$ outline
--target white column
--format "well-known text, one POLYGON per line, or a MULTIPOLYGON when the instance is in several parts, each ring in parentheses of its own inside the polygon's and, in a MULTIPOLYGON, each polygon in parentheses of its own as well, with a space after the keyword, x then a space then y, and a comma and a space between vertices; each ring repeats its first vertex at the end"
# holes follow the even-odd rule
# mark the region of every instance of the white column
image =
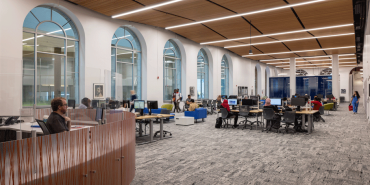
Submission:
POLYGON ((332 93, 339 103, 340 99, 340 87, 339 66, 339 58, 338 54, 333 54, 332 57, 332 93))
POLYGON ((296 94, 296 58, 290 58, 290 97, 295 94, 296 94))

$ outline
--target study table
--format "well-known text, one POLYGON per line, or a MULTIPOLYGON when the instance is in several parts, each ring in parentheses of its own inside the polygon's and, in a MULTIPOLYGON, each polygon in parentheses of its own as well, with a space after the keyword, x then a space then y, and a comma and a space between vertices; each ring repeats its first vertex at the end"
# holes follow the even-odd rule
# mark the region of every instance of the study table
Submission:
MULTIPOLYGON (((149 134, 150 138, 149 142, 145 142, 139 144, 142 144, 150 143, 154 142, 153 122, 153 119, 160 119, 160 140, 163 140, 163 120, 167 118, 171 117, 174 115, 166 114, 159 114, 155 115, 147 115, 136 117, 134 118, 137 120, 149 120, 150 122, 150 132, 149 134)), ((139 136, 142 137, 142 122, 139 122, 139 136)))
MULTIPOLYGON (((264 124, 263 121, 263 116, 262 112, 263 114, 263 109, 258 109, 256 110, 250 110, 250 114, 251 113, 257 114, 256 119, 257 117, 257 125, 260 123, 264 124), (261 116, 261 118, 262 122, 258 120, 258 116, 259 118, 258 114, 262 115, 261 116)), ((230 111, 235 113, 239 113, 239 110, 235 110, 231 109, 230 111)), ((217 109, 217 117, 219 117, 220 109, 217 109)))

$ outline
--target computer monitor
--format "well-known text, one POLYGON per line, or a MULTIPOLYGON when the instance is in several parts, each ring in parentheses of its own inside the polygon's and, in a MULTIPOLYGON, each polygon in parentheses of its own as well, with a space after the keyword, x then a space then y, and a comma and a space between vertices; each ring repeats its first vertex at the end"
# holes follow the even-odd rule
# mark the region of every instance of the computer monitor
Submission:
POLYGON ((134 103, 134 109, 144 109, 145 107, 145 101, 143 100, 135 100, 134 103))
POLYGON ((94 109, 95 108, 99 107, 99 100, 92 100, 91 105, 94 109))
POLYGON ((229 99, 237 99, 237 95, 231 95, 230 94, 229 99))
POLYGON ((158 109, 158 101, 152 101, 148 100, 147 102, 147 106, 149 110, 149 115, 151 115, 151 110, 154 109, 158 109))
POLYGON ((130 108, 130 101, 128 100, 123 100, 122 103, 123 107, 126 108, 130 108))
POLYGON ((319 98, 323 98, 323 95, 321 94, 317 94, 318 99, 319 98))
POLYGON ((68 104, 67 102, 68 106, 69 107, 73 107, 74 110, 75 108, 75 100, 73 99, 68 99, 68 104))
POLYGON ((325 97, 328 98, 329 100, 333 98, 335 97, 331 94, 329 94, 325 97))
POLYGON ((270 99, 271 101, 271 105, 281 106, 282 104, 282 99, 270 99))
POLYGON ((221 98, 224 99, 228 99, 228 96, 226 95, 221 95, 221 98))
POLYGON ((257 105, 257 100, 249 99, 243 99, 242 101, 242 105, 249 105, 250 106, 257 105))
POLYGON ((292 98, 291 101, 291 105, 296 106, 305 106, 306 104, 305 98, 292 98))
POLYGON ((228 99, 228 104, 232 106, 238 105, 237 104, 237 99, 228 99))
POLYGON ((96 121, 99 121, 99 119, 102 119, 103 111, 103 109, 98 107, 96 109, 96 121))

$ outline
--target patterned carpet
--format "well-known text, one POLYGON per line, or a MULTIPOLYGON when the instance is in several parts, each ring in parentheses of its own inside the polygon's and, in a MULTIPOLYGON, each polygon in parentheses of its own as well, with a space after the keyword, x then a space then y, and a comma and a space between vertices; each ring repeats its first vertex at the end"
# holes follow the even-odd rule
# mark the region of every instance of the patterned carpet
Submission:
MULTIPOLYGON (((204 121, 191 126, 177 126, 174 122, 166 123, 164 128, 173 133, 173 138, 167 139, 150 144, 136 146, 136 175, 132 185, 143 184, 179 184, 183 185, 230 184, 353 184, 370 184, 370 141, 369 134, 370 128, 361 104, 359 113, 355 115, 343 104, 337 111, 332 111, 329 116, 323 116, 326 122, 316 122, 314 132, 310 135, 302 134, 263 133, 259 130, 223 129, 214 129, 216 115, 210 116, 204 121)), ((155 124, 155 130, 159 130, 159 124, 155 124)))

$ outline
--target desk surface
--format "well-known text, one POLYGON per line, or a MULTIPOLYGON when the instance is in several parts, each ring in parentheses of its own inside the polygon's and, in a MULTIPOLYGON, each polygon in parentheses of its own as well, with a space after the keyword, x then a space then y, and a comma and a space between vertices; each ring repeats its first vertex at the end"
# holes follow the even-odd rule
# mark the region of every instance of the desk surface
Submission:
MULTIPOLYGON (((30 127, 33 125, 38 125, 38 123, 35 123, 25 122, 23 123, 6 126, 2 126, 1 125, 0 130, 11 130, 20 131, 24 132, 31 133, 32 130, 35 130, 37 134, 43 134, 43 132, 41 128, 39 127, 30 127)), ((71 129, 71 131, 80 129, 92 127, 93 126, 79 125, 73 125, 71 129)))
POLYGON ((303 110, 305 111, 296 111, 296 114, 313 114, 319 112, 318 110, 310 110, 312 111, 308 110, 303 110))

